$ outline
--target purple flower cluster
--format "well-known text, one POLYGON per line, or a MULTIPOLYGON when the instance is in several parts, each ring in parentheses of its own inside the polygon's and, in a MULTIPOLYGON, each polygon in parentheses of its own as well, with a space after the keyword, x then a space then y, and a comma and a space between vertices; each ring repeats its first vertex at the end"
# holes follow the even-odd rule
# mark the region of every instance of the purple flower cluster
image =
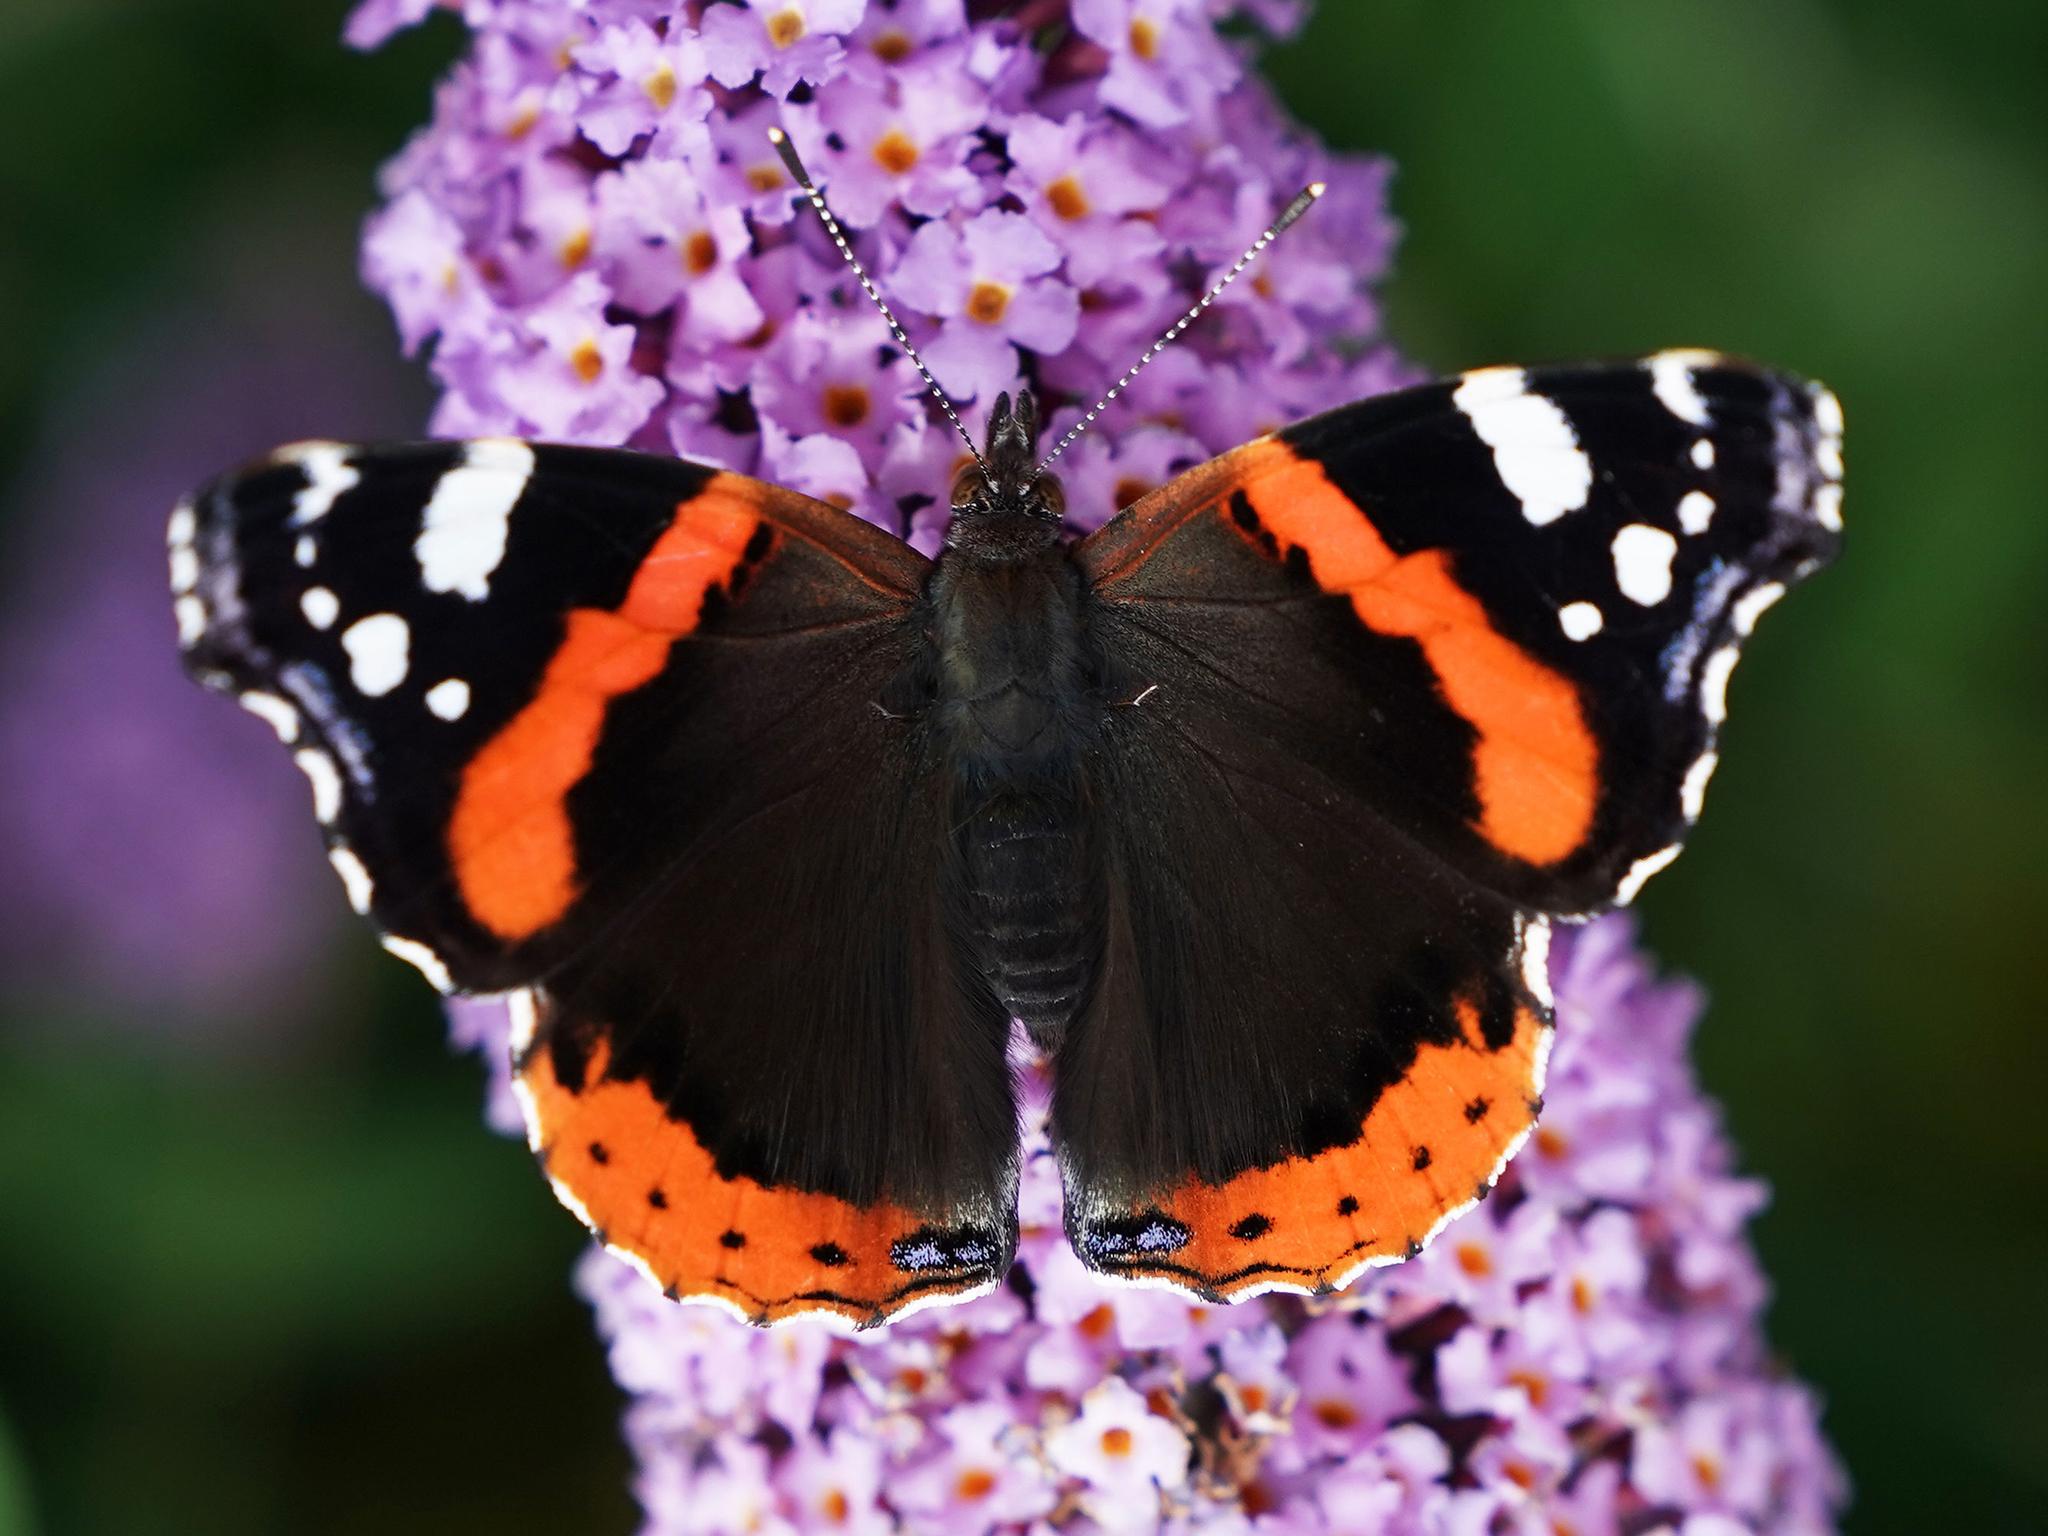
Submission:
MULTIPOLYGON (((432 343, 440 434, 513 433, 673 452, 792 485, 935 548, 959 446, 790 181, 766 134, 787 131, 935 374, 975 424, 999 391, 1031 383, 1060 432, 1221 274, 1296 190, 1319 178, 1331 188, 1316 211, 1132 390, 1112 431, 1084 438, 1062 461, 1074 520, 1089 527, 1169 476, 1268 429, 1407 378, 1391 352, 1369 346, 1378 318, 1365 284, 1383 270, 1392 241, 1381 162, 1334 157, 1289 123, 1216 20, 1238 9, 1275 28, 1297 8, 1279 0, 1047 0, 998 4, 969 0, 467 0, 472 48, 438 92, 434 122, 385 171, 386 202, 365 233, 364 272, 391 303, 408 349, 432 343)), ((428 9, 420 0, 367 0, 351 21, 351 39, 371 44, 428 9)))
MULTIPOLYGON (((1221 1308, 1100 1280, 1082 1268, 1061 1237, 1059 1185, 1038 1105, 1028 1136, 1018 1273, 1005 1291, 850 1338, 810 1324, 755 1331, 713 1309, 671 1304, 619 1260, 593 1250, 579 1274, 632 1403, 626 1415, 649 1532, 667 1536, 851 1532, 981 1536, 997 1532, 1610 1536, 1668 1530, 1683 1536, 1820 1536, 1845 1496, 1809 1391, 1774 1370, 1758 1323, 1767 1292, 1743 1229, 1765 1199, 1760 1184, 1735 1176, 1715 1107, 1698 1092, 1686 1053, 1701 1001, 1690 985, 1658 982, 1621 916, 1560 936, 1552 962, 1559 1026, 1541 1127, 1489 1199, 1448 1227, 1419 1259, 1370 1275, 1327 1303, 1272 1297, 1221 1308)), ((478 1006, 466 1018, 472 1038, 502 1040, 502 1022, 478 1006)))

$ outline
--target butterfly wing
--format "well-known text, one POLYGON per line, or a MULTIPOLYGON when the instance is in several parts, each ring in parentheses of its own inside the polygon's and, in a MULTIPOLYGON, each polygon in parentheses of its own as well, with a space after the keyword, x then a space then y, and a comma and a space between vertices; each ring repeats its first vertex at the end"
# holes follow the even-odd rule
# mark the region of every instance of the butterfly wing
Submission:
POLYGON ((188 667, 274 724, 314 784, 316 811, 353 904, 444 990, 517 993, 527 1025, 519 1066, 531 1137, 564 1201, 675 1294, 719 1299, 758 1322, 811 1312, 871 1323, 922 1298, 983 1289, 1002 1274, 1011 1240, 1015 1137, 1001 1009, 956 957, 941 914, 942 794, 916 727, 887 717, 880 700, 921 643, 913 610, 929 564, 907 547, 836 509, 746 478, 658 457, 500 441, 364 449, 304 444, 210 487, 173 515, 171 572, 188 667))
POLYGON ((1094 598, 1090 619, 1134 706, 1113 712, 1100 768, 1119 812, 1110 952, 1097 997, 1060 1052, 1055 1097, 1075 1244, 1096 1267, 1228 1296, 1271 1284, 1316 1290, 1409 1249, 1482 1188, 1528 1128, 1542 1077, 1545 921, 1625 901, 1678 851, 1712 774, 1729 670, 1762 609, 1835 553, 1839 527, 1840 413, 1827 392, 1709 354, 1667 353, 1635 366, 1485 371, 1350 406, 1237 450, 1154 493, 1077 547, 1094 598))

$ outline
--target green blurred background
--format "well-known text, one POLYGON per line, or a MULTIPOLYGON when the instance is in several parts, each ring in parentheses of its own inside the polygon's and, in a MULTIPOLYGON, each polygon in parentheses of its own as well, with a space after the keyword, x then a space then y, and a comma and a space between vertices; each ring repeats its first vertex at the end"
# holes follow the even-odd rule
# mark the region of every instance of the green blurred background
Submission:
MULTIPOLYGON (((1270 60, 1290 104, 1334 144, 1391 153, 1406 241, 1386 296, 1393 339, 1433 367, 1715 345, 1820 375, 1839 391, 1849 416, 1849 557, 1771 622, 1737 681, 1734 733, 1706 834, 1644 903, 1648 941, 1713 993, 1699 1058, 1748 1166, 1777 1190, 1755 1233, 1778 1293, 1769 1328, 1788 1364, 1817 1385, 1857 1490, 1852 1532, 2048 1529, 2048 1145, 2038 927, 2048 911, 2048 519, 2042 506, 2048 166, 2039 102, 2048 8, 1766 0, 1521 5, 1327 0, 1306 34, 1270 60)), ((310 824, 291 824, 311 875, 247 921, 309 925, 286 1002, 159 996, 144 965, 113 986, 43 949, 11 957, 0 987, 0 1532, 626 1531, 633 1519, 613 1388, 567 1275, 580 1243, 518 1147, 480 1129, 478 1068, 449 1051, 430 995, 333 911, 310 824)), ((76 460, 118 466, 135 422, 157 420, 158 458, 191 479, 264 439, 186 440, 150 404, 230 354, 327 385, 340 403, 297 433, 417 424, 428 395, 397 362, 387 316, 353 288, 354 227, 461 36, 446 17, 366 59, 338 47, 341 0, 14 0, 0 10, 0 615, 57 609, 95 550, 157 545, 164 503, 82 507, 76 460)), ((0 797, 39 760, 20 732, 0 750, 0 797)), ((251 939, 194 922, 179 941, 199 949, 251 939)), ((237 748, 260 728, 214 709, 237 748)))

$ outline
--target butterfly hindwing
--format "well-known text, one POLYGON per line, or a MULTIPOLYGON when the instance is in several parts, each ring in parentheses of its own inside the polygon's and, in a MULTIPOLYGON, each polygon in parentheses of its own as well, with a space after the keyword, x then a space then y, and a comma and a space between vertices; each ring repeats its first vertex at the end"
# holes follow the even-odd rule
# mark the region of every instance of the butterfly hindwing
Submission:
POLYGON ((1090 627, 1119 669, 1100 767, 1118 804, 1109 949, 1097 990, 1056 1061, 1055 1102, 1074 1243, 1097 1269, 1229 1297, 1273 1285, 1314 1291, 1407 1250, 1483 1189, 1532 1123, 1548 1032, 1546 921, 1624 901, 1674 854, 1700 808, 1736 651, 1765 606, 1834 553, 1839 525, 1840 411, 1826 392, 1708 354, 1672 353, 1632 366, 1480 372, 1345 407, 1235 451, 1155 491, 1076 549, 1091 591, 1090 627))
POLYGON ((870 1323, 924 1295, 984 1287, 1001 1274, 1010 1240, 1016 1138, 1000 1011, 957 957, 940 905, 943 794, 919 734, 885 717, 880 701, 913 653, 924 557, 840 511, 744 477, 649 455, 492 441, 376 448, 305 444, 212 485, 173 515, 172 573, 188 667, 270 719, 309 775, 335 867, 388 943, 449 990, 520 992, 535 1026, 520 1065, 533 1136, 563 1197, 679 1294, 710 1294, 763 1318, 816 1310, 870 1323), (700 1214, 744 1204, 751 1253, 702 1240, 700 1214), (774 1256, 777 1243, 811 1231, 804 1261, 774 1256))
POLYGON ((1109 937, 1095 994, 1060 1044, 1054 1067, 1053 1127, 1061 1148, 1069 1238, 1087 1263, 1122 1278, 1170 1280, 1217 1299, 1279 1287, 1313 1291, 1342 1286, 1368 1264, 1406 1256, 1489 1183, 1535 1116, 1550 1023, 1543 960, 1549 929, 1415 847, 1332 780, 1232 721, 1225 693, 1167 706, 1162 693, 1112 720, 1102 750, 1126 810, 1113 832, 1109 937))

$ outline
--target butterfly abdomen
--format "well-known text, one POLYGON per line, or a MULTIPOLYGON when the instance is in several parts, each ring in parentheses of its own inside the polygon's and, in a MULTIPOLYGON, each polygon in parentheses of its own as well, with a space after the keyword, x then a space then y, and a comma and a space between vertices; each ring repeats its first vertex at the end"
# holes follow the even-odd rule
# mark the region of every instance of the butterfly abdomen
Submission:
POLYGON ((980 969, 998 1000, 1044 1044, 1055 1039, 1081 1003, 1096 956, 1087 847, 1076 805, 1053 796, 1001 792, 982 803, 960 831, 964 886, 980 969))

